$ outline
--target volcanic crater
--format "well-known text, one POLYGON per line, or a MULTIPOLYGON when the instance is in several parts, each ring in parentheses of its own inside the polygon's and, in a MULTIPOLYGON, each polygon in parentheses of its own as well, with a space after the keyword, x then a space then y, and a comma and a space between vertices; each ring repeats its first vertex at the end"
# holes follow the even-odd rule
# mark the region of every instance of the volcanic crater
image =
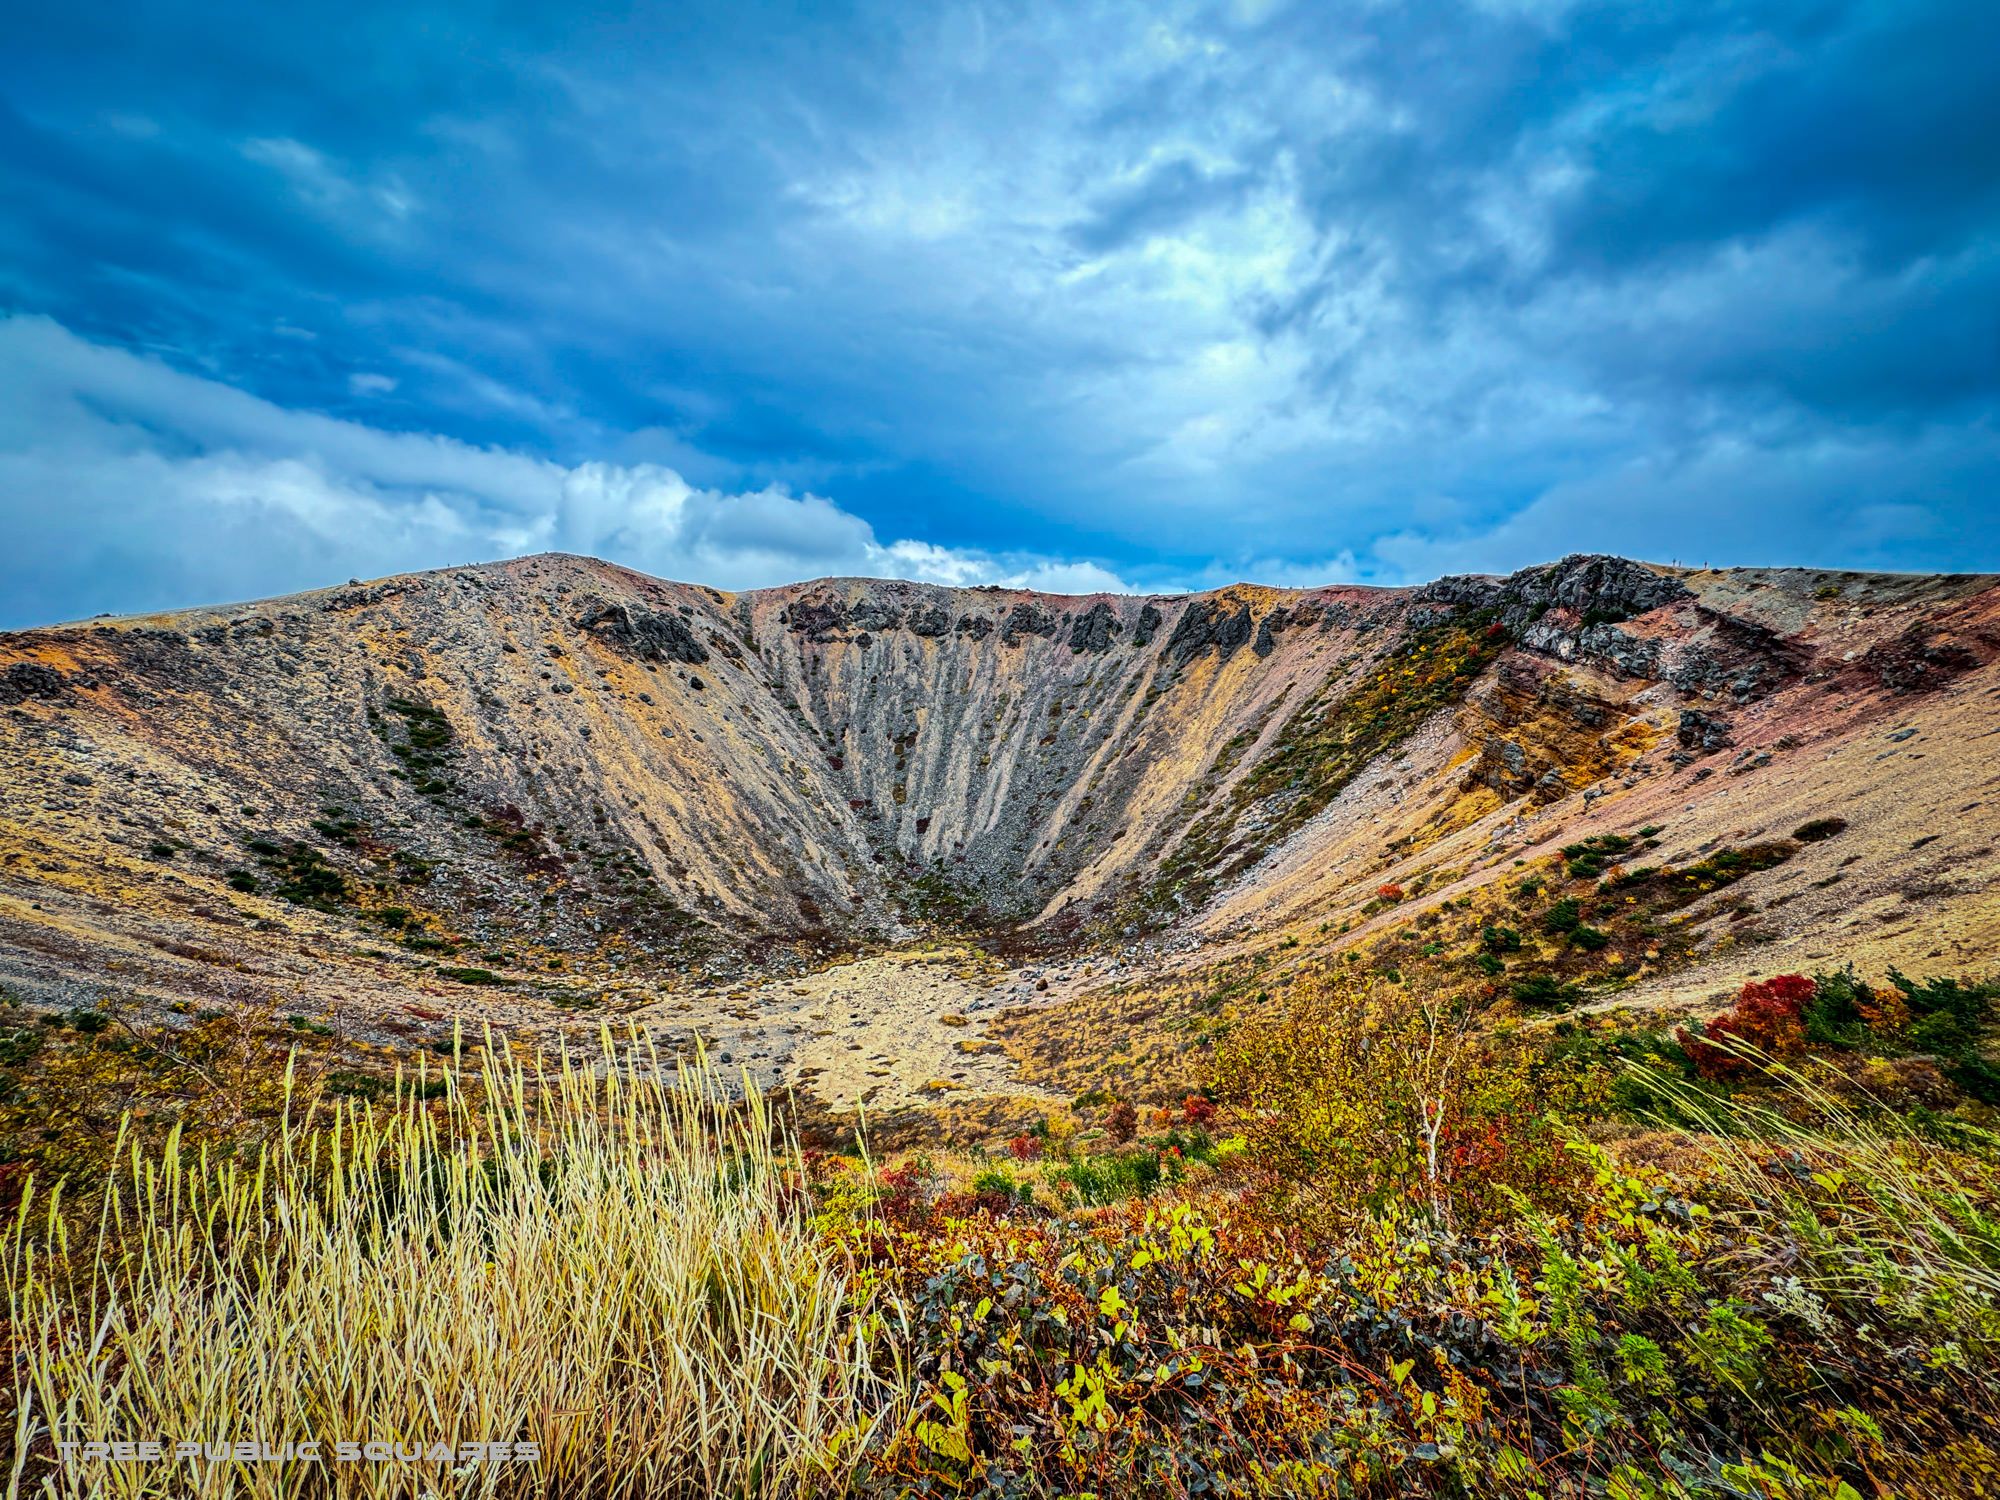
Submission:
POLYGON ((1567 1007, 1700 1007, 1755 975, 1843 962, 1973 970, 2000 960, 2000 579, 1771 569, 1681 570, 1598 556, 1408 588, 1247 586, 1141 599, 838 578, 737 594, 659 580, 588 558, 546 555, 335 587, 255 604, 86 622, 0 635, 0 986, 27 1005, 258 1006, 309 1017, 368 1047, 438 1041, 456 1022, 585 1045, 607 1019, 842 1109, 946 1104, 969 1115, 1084 1088, 1113 1069, 1166 1088, 1204 1043, 1198 1016, 1232 986, 1269 994, 1326 962, 1478 962, 1502 990, 1546 983, 1567 1007), (1479 958, 1479 921, 1539 879, 1570 882, 1606 949, 1479 958), (1659 894, 1660 871, 1706 871, 1698 900, 1659 894))

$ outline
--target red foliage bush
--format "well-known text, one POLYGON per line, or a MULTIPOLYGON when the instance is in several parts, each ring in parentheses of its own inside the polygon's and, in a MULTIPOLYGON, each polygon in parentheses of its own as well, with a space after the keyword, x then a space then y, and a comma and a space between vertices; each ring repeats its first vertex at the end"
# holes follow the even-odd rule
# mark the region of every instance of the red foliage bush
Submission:
POLYGON ((1134 1139, 1137 1129, 1137 1111, 1129 1101, 1119 1100, 1111 1104, 1105 1117, 1105 1128, 1111 1140, 1121 1145, 1134 1139))
POLYGON ((1744 984, 1732 1009, 1708 1021, 1697 1035, 1683 1029, 1677 1036, 1704 1078, 1725 1078, 1747 1072, 1747 1063, 1714 1043, 1729 1041, 1741 1043, 1774 1057, 1793 1056, 1804 1048, 1804 1009, 1817 993, 1815 982, 1804 975, 1790 974, 1744 984))
POLYGON ((1203 1125, 1211 1121, 1216 1113, 1216 1107, 1212 1101, 1201 1095, 1189 1095, 1184 1104, 1182 1113, 1184 1121, 1189 1125, 1203 1125))
POLYGON ((1400 885, 1393 883, 1385 883, 1378 887, 1376 894, 1379 899, 1390 902, 1398 902, 1404 899, 1406 893, 1400 885))
POLYGON ((881 1171, 877 1179, 882 1195, 876 1205, 887 1221, 898 1225, 907 1225, 915 1221, 923 1204, 926 1182, 914 1163, 907 1162, 881 1171))
POLYGON ((1037 1159, 1043 1154, 1043 1142, 1031 1134, 1023 1133, 1010 1138, 1007 1144, 1010 1152, 1017 1161, 1028 1161, 1037 1159))
POLYGON ((942 1193, 929 1207, 929 1216, 925 1221, 927 1225, 946 1219, 964 1219, 976 1214, 984 1214, 994 1219, 1007 1218, 1023 1210, 1023 1206, 1012 1194, 990 1188, 977 1191, 957 1191, 942 1193))

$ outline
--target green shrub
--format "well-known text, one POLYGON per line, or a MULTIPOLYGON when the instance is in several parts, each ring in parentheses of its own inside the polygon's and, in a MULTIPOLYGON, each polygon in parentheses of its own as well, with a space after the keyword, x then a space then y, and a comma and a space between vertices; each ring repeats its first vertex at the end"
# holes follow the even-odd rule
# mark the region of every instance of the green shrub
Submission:
POLYGON ((1511 986, 1512 997, 1518 1004, 1535 1009, 1563 1009, 1574 1005, 1579 997, 1575 986, 1546 974, 1526 976, 1511 986))
POLYGON ((975 1196, 989 1200, 1006 1200, 1023 1204, 1032 1204, 1034 1200, 1033 1184, 1025 1180, 1018 1181, 1002 1166, 988 1166, 976 1173, 971 1182, 971 1191, 975 1196))
POLYGON ((1806 1043, 1813 1045, 1850 1048, 1862 1045, 1868 1039, 1869 1029, 1861 1007, 1872 1006, 1875 999, 1873 989, 1848 969, 1838 973, 1814 975, 1814 995, 1803 1007, 1802 1018, 1806 1043))
POLYGON ((1164 1174, 1160 1153, 1149 1147, 1141 1147, 1127 1152, 1087 1155, 1062 1165, 1052 1172, 1051 1180, 1071 1187, 1081 1203, 1090 1206, 1102 1206, 1128 1199, 1149 1196, 1160 1184, 1164 1174))
POLYGON ((2000 1070, 1979 1051, 1984 1039, 1996 1024, 1995 1003, 2000 997, 2000 981, 1970 982, 1941 977, 1918 981, 1891 967, 1888 977, 1910 1012, 1909 1039, 1913 1045, 1938 1055, 1948 1078, 1968 1094, 1985 1104, 2000 1104, 2000 1070))
POLYGON ((40 1052, 46 1041, 46 1033, 34 1027, 0 1028, 0 1067, 15 1067, 27 1062, 40 1052))
POLYGON ((335 1096, 373 1100, 382 1098, 392 1093, 394 1087, 388 1080, 354 1070, 334 1070, 325 1075, 323 1084, 327 1092, 335 1096))
POLYGON ((1581 842, 1565 846, 1561 852, 1567 862, 1567 873, 1573 878, 1595 878, 1602 873, 1605 863, 1634 847, 1634 840, 1622 835, 1608 834, 1594 836, 1581 842))

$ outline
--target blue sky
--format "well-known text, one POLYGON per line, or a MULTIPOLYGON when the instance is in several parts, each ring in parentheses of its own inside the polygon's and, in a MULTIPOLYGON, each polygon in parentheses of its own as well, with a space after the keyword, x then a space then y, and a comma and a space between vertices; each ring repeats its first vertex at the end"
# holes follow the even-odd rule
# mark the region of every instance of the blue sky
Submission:
POLYGON ((2000 568, 2000 102, 1992 5, 1434 0, 1365 4, 677 5, 23 4, 0 18, 0 626, 266 594, 387 572, 559 547, 732 588, 846 572, 1072 589, 1409 580, 1606 549, 1668 562, 2000 568))

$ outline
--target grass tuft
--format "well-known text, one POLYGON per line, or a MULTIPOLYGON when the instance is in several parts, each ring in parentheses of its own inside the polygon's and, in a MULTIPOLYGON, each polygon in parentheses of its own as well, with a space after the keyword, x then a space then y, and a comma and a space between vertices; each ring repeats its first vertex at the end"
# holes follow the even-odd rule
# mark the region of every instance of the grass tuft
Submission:
POLYGON ((424 1070, 398 1079, 388 1099, 341 1098, 304 1111, 251 1158, 181 1149, 178 1130, 156 1151, 123 1144, 90 1233, 62 1205, 62 1188, 25 1194, 3 1250, 19 1419, 7 1435, 10 1494, 174 1496, 364 1493, 753 1496, 841 1492, 876 1423, 896 1417, 894 1390, 873 1369, 874 1313, 839 1255, 795 1207, 797 1153, 755 1096, 738 1108, 707 1068, 665 1068, 646 1042, 605 1037, 605 1063, 524 1061, 493 1044, 444 1064, 442 1098, 424 1070), (133 1434, 284 1441, 422 1437, 447 1443, 534 1442, 541 1462, 447 1474, 448 1465, 174 1464, 56 1466, 52 1444, 133 1434))

